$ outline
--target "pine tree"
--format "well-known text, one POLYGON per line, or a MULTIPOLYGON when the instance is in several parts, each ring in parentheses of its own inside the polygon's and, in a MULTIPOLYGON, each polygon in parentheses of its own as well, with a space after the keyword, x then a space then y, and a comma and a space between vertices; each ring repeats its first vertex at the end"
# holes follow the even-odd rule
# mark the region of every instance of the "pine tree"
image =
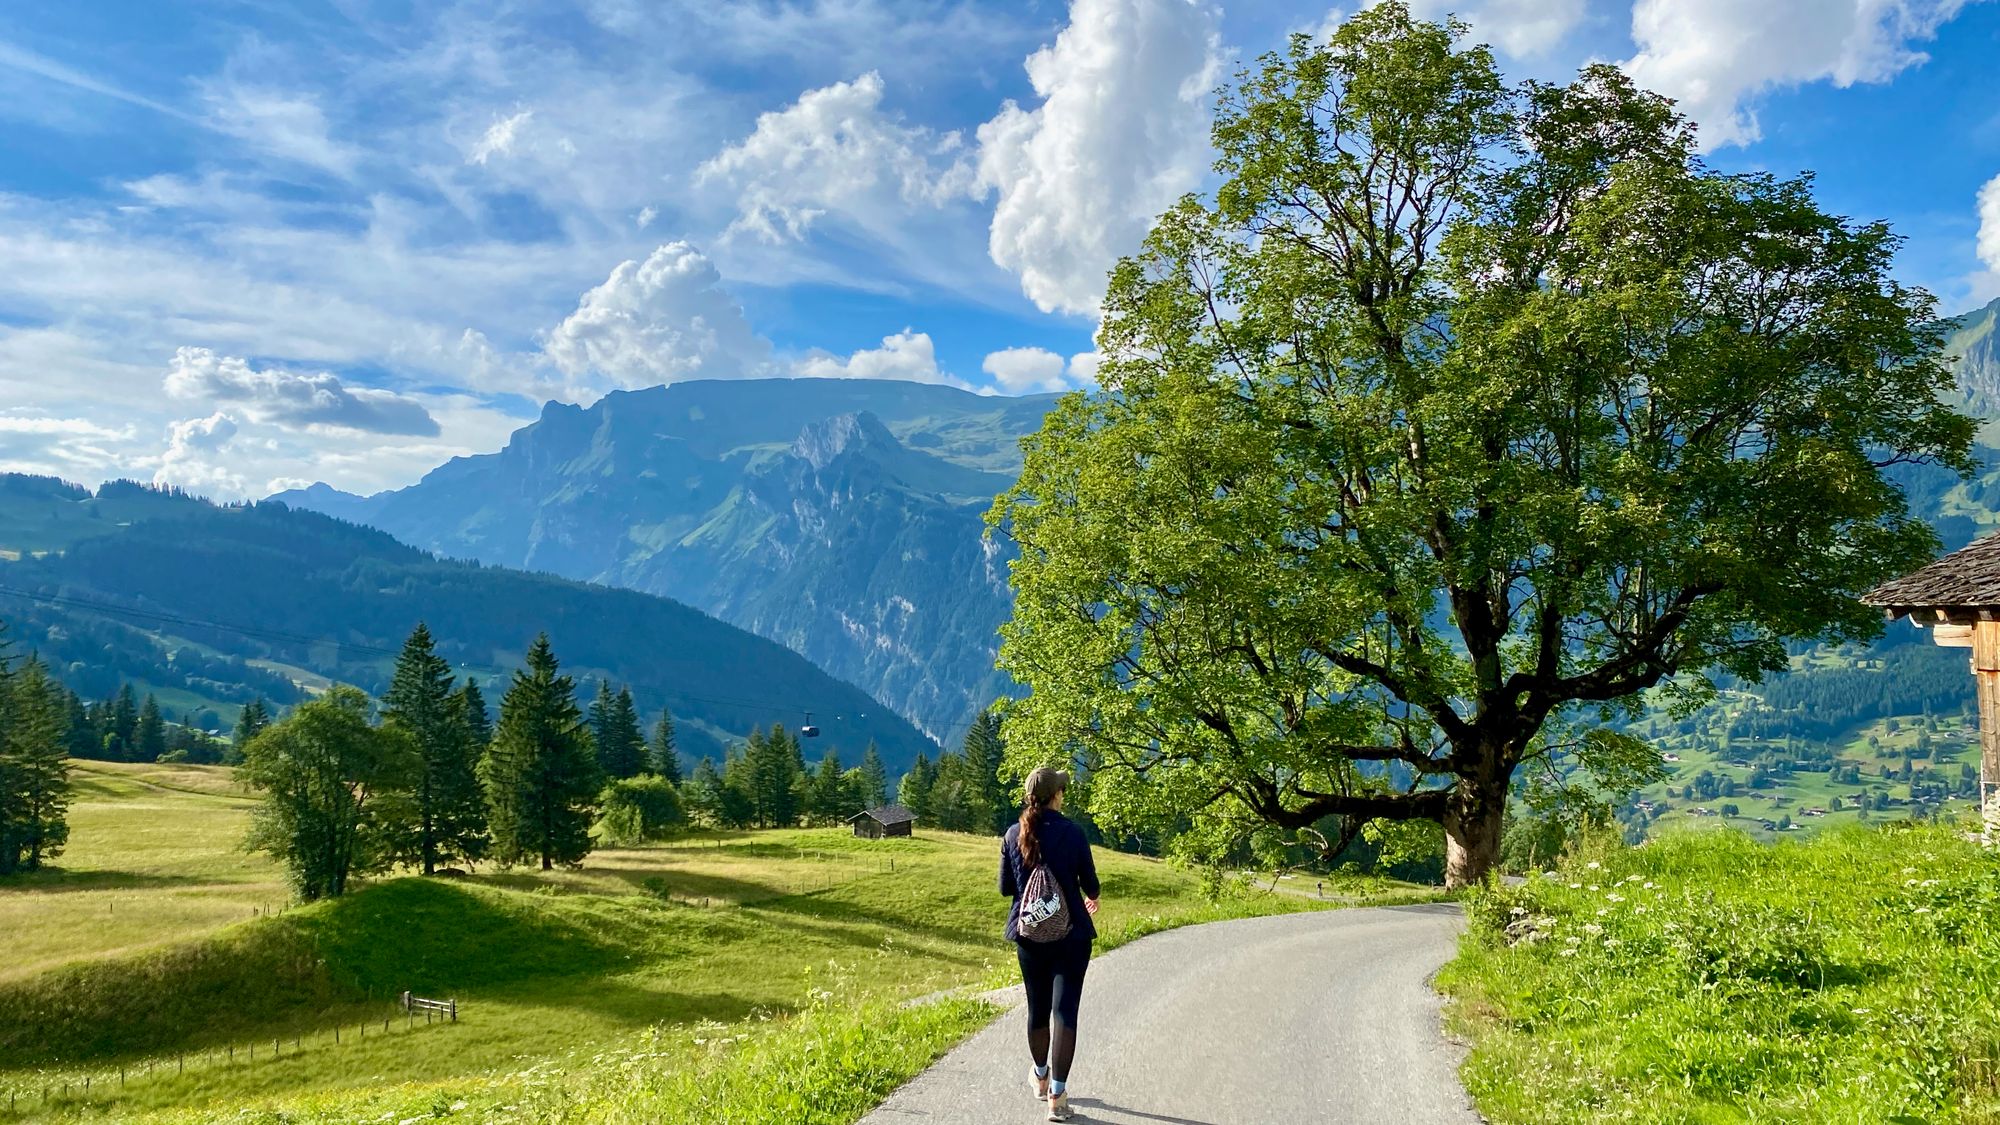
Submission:
POLYGON ((682 787, 684 805, 690 819, 705 826, 713 827, 721 825, 719 817, 722 800, 723 778, 712 757, 705 756, 697 764, 689 779, 682 787))
POLYGON ((515 672, 501 705, 501 718, 481 769, 489 804, 489 824, 497 856, 506 864, 538 857, 543 870, 580 864, 590 850, 593 803, 603 784, 590 733, 576 702, 572 677, 558 674, 559 664, 544 633, 527 652, 526 667, 515 672))
POLYGON ((68 755, 72 758, 91 758, 103 754, 102 732, 98 730, 96 718, 80 696, 65 689, 68 726, 66 741, 68 755))
POLYGON ((887 772, 875 742, 871 739, 866 748, 860 767, 860 791, 859 796, 864 808, 875 808, 887 803, 887 772))
POLYGON ((475 761, 484 755, 492 739, 492 723, 483 695, 476 683, 469 676, 464 680, 457 697, 459 701, 475 761))
POLYGON ((242 707, 231 737, 232 746, 227 759, 234 763, 240 763, 243 759, 243 752, 248 743, 272 723, 269 708, 261 696, 257 696, 242 707))
POLYGON ((398 859, 419 864, 426 875, 434 874, 440 863, 460 859, 475 863, 487 850, 484 800, 476 774, 477 756, 462 700, 454 692, 449 662, 436 653, 433 638, 424 624, 419 623, 407 638, 383 701, 383 720, 404 730, 415 744, 421 764, 414 786, 415 811, 407 838, 400 841, 398 859))
MULTIPOLYGON (((755 791, 756 781, 747 746, 733 747, 726 751, 721 773, 721 784, 718 789, 716 814, 718 822, 725 827, 740 828, 758 823, 758 812, 755 791)), ((761 744, 763 738, 761 732, 753 729, 752 740, 761 744)))
POLYGON ((992 711, 983 711, 972 721, 964 737, 961 751, 965 766, 966 798, 971 815, 968 831, 990 831, 996 835, 1002 834, 1014 818, 1014 803, 1007 787, 998 777, 1004 757, 1000 721, 992 711))
POLYGON ((8 793, 2 800, 9 811, 0 814, 0 871, 15 867, 35 871, 44 860, 59 855, 68 838, 66 814, 70 784, 67 757, 69 709, 65 690, 48 676, 45 666, 33 655, 0 685, 9 697, 5 715, 6 732, 4 745, 0 745, 0 776, 8 793))
POLYGON ((664 710, 655 728, 647 755, 649 769, 678 787, 682 782, 682 772, 671 711, 664 710))
POLYGON ((164 722, 156 697, 148 692, 139 715, 135 748, 136 760, 144 762, 156 762, 167 750, 164 722))
POLYGON ((614 779, 633 777, 643 771, 645 764, 645 742, 629 687, 613 695, 607 682, 600 681, 598 693, 590 709, 590 721, 600 766, 607 776, 614 779))
POLYGON ((110 716, 105 740, 104 757, 114 761, 134 761, 137 753, 136 741, 139 723, 139 714, 135 690, 129 682, 122 685, 110 707, 110 716))
POLYGON ((938 828, 949 831, 968 832, 983 829, 987 813, 979 798, 978 782, 962 755, 948 753, 940 756, 929 796, 931 822, 938 828))
POLYGON ((916 816, 921 824, 932 825, 931 806, 931 794, 935 779, 935 769, 925 754, 919 752, 909 771, 905 773, 898 786, 898 802, 916 816))
POLYGON ((813 824, 830 825, 842 823, 848 814, 844 770, 836 750, 828 749, 812 776, 809 790, 808 815, 813 824))
POLYGON ((780 725, 774 725, 768 734, 754 729, 745 746, 739 771, 734 779, 750 799, 753 822, 762 827, 788 827, 796 824, 803 809, 806 786, 801 754, 797 741, 780 725))

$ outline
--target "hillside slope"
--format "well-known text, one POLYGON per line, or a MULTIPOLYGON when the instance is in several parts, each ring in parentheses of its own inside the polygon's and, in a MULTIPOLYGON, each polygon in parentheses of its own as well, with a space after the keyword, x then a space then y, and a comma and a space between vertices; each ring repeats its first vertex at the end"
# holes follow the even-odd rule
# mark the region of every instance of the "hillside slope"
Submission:
POLYGON ((839 677, 858 684, 946 742, 1005 686, 994 672, 995 631, 1010 606, 1002 547, 983 538, 983 513, 1019 469, 1018 439, 1038 428, 1054 397, 988 398, 946 387, 892 381, 799 379, 691 382, 610 395, 588 408, 552 403, 498 453, 454 459, 409 488, 362 498, 321 486, 274 496, 285 503, 363 522, 443 555, 543 570, 673 597, 792 648, 839 677))
POLYGON ((777 722, 798 727, 809 710, 826 735, 817 748, 835 747, 855 761, 872 738, 893 770, 936 748, 918 730, 857 688, 827 675, 797 654, 668 599, 543 575, 441 560, 377 531, 272 503, 227 508, 126 483, 105 486, 98 494, 18 477, 7 483, 17 524, 0 526, 0 541, 20 558, 0 565, 0 609, 16 646, 39 650, 65 678, 101 676, 106 665, 123 666, 147 683, 170 682, 192 696, 227 704, 289 678, 340 680, 376 692, 385 687, 394 653, 417 621, 427 622, 444 655, 485 687, 496 708, 506 675, 538 632, 546 631, 571 675, 630 684, 647 719, 669 705, 680 723, 683 754, 714 753, 722 741, 777 722))

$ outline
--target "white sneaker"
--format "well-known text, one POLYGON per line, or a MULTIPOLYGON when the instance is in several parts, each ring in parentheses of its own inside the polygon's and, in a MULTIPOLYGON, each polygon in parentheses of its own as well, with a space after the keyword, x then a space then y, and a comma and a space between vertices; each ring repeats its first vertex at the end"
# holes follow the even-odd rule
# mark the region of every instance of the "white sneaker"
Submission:
POLYGON ((1066 1091, 1062 1093, 1051 1093, 1048 1097, 1048 1120, 1052 1122, 1065 1122, 1071 1119, 1072 1113, 1066 1091))
POLYGON ((1037 1100, 1046 1100, 1049 1096, 1049 1087, 1051 1079, 1048 1075, 1037 1075, 1031 1066, 1030 1075, 1031 1086, 1037 1100))

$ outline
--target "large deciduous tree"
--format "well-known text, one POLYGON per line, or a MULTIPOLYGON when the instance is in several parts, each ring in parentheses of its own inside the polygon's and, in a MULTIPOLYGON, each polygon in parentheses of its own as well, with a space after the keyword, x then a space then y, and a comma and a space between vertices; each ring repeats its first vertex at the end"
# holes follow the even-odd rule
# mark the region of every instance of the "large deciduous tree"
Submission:
POLYGON ((371 725, 367 695, 349 686, 335 686, 322 696, 298 706, 289 717, 264 729, 244 747, 239 777, 265 794, 254 820, 249 846, 270 853, 285 866, 297 895, 306 902, 344 894, 351 875, 386 869, 396 857, 394 843, 409 813, 407 794, 422 767, 419 752, 410 735, 399 727, 371 725))
POLYGON ((1362 10, 1322 44, 1300 36, 1225 95, 1214 128, 1220 182, 1213 197, 1182 200, 1113 274, 1099 337, 1102 393, 1066 398, 1027 448, 1025 473, 990 516, 1021 544, 1000 664, 1032 692, 1008 712, 1008 744, 1019 765, 1075 754, 1093 771, 1093 814, 1137 829, 1192 817, 1224 837, 1264 825, 1333 847, 1371 819, 1440 821, 1452 885, 1480 879, 1495 862, 1512 779, 1523 762, 1559 752, 1586 771, 1645 771, 1647 749, 1593 721, 1636 710, 1651 688, 1700 695, 1718 671, 1754 680, 1785 665, 1788 642, 1866 638, 1880 626, 1855 595, 1930 558, 1937 542, 1882 471, 1890 463, 1932 460, 1964 471, 1972 425, 1939 401, 1951 383, 1930 296, 1889 276, 1898 241, 1885 226, 1831 216, 1814 201, 1809 177, 1717 173, 1698 159, 1689 123, 1610 66, 1589 66, 1570 84, 1503 85, 1487 50, 1388 1, 1362 10))

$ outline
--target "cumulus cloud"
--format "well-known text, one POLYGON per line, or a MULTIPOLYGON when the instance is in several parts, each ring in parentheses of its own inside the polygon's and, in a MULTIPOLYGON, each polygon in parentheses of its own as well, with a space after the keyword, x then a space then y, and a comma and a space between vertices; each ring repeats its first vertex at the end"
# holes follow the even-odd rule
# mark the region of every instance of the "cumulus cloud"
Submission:
POLYGON ((739 213, 729 229, 772 242, 801 239, 813 223, 831 210, 867 222, 906 207, 936 204, 965 193, 971 185, 971 168, 962 158, 960 135, 906 125, 881 111, 884 83, 879 73, 869 72, 854 80, 804 92, 790 107, 760 115, 752 133, 702 165, 696 175, 697 183, 728 186, 739 213))
POLYGON ((1013 347, 987 354, 981 368, 994 379, 998 388, 1007 393, 1020 394, 1063 391, 1094 384, 1101 355, 1095 351, 1076 354, 1067 361, 1057 353, 1040 347, 1013 347))
POLYGON ((1425 19, 1439 20, 1454 13, 1470 25, 1472 38, 1491 43, 1501 51, 1517 58, 1532 58, 1546 54, 1561 44, 1582 21, 1586 13, 1586 0, 1417 0, 1410 5, 1413 13, 1425 19))
POLYGON ((287 426, 320 426, 391 435, 435 436, 439 426, 424 407, 415 400, 385 390, 348 387, 332 373, 298 373, 273 368, 257 369, 243 358, 219 355, 205 347, 178 348, 163 384, 170 397, 240 405, 244 413, 255 420, 287 426))
POLYGON ((240 497, 245 491, 243 479, 217 462, 215 458, 238 433, 238 423, 229 414, 219 411, 206 417, 181 420, 171 424, 167 449, 153 478, 156 485, 176 485, 200 492, 240 497))
POLYGON ((721 287, 720 275, 706 256, 683 240, 660 245, 642 262, 627 260, 613 270, 606 281, 585 293, 575 311, 544 337, 544 353, 574 382, 633 387, 695 379, 752 377, 766 373, 770 345, 753 331, 738 301, 721 287))
POLYGON ((467 163, 483 165, 496 156, 503 156, 512 152, 519 131, 533 116, 533 110, 525 110, 504 118, 497 118, 467 153, 467 163))
POLYGON ((992 261, 1019 275, 1023 291, 1043 310, 1095 314, 1109 270, 1121 256, 1135 251, 1153 221, 1175 198, 1199 184, 1211 159, 1208 138, 1210 98, 1220 75, 1218 13, 1205 4, 1181 0, 1074 0, 1069 24, 1052 44, 1029 56, 1025 65, 1040 104, 1027 110, 1011 101, 979 130, 978 183, 999 196, 988 236, 992 261))
POLYGON ((885 337, 880 348, 858 350, 845 359, 822 352, 809 355, 795 364, 794 373, 800 377, 890 379, 967 387, 963 381, 941 370, 937 362, 933 341, 928 334, 906 328, 901 332, 885 337))
POLYGON ((1976 248, 1980 260, 1991 270, 2000 271, 2000 174, 1983 185, 1977 197, 1979 224, 1976 248))
POLYGON ((1632 10, 1632 38, 1639 52, 1621 65, 1638 84, 1677 99, 1681 110, 1700 123, 1703 146, 1746 145, 1761 138, 1761 126, 1751 102, 1761 93, 1826 79, 1838 86, 1884 82, 1928 57, 1911 44, 1929 39, 1961 10, 1967 0, 1658 0, 1637 0, 1632 10))

